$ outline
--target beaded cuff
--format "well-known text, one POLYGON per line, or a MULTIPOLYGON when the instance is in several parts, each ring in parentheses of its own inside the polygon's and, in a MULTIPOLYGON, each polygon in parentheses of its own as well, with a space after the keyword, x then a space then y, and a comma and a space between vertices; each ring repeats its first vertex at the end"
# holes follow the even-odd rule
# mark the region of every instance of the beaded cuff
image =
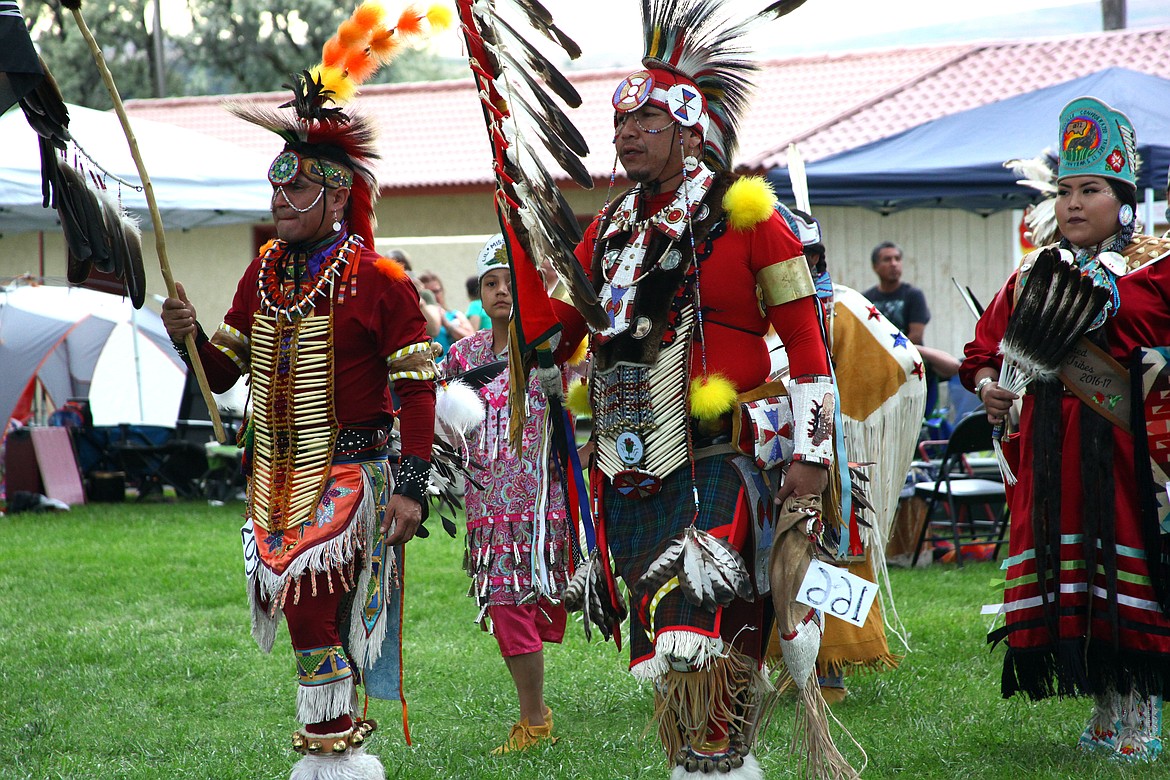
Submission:
MULTIPOLYGON (((177 342, 172 339, 172 346, 183 361, 189 365, 191 364, 190 356, 186 347, 185 339, 177 342)), ((201 325, 196 321, 197 332, 195 335, 195 344, 197 349, 209 340, 201 325)))
POLYGON ((406 456, 402 458, 397 473, 394 494, 405 496, 419 502, 421 509, 421 518, 424 522, 428 516, 429 504, 427 490, 430 478, 430 463, 417 456, 406 456))
POLYGON ((788 388, 792 403, 792 411, 795 422, 794 431, 794 452, 793 459, 828 466, 833 463, 835 396, 831 377, 819 375, 808 375, 792 379, 788 388))

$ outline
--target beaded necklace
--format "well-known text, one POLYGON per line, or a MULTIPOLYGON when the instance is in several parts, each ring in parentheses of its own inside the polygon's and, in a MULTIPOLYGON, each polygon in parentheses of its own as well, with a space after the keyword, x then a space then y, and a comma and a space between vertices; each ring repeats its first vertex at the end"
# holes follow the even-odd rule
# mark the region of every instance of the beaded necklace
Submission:
POLYGON ((316 299, 332 286, 333 282, 349 265, 351 258, 361 246, 360 237, 355 234, 347 237, 324 263, 311 285, 299 281, 288 290, 279 275, 279 260, 285 257, 288 252, 288 244, 276 239, 261 258, 258 286, 262 307, 273 316, 282 315, 287 319, 300 318, 315 308, 316 299), (291 297, 289 293, 294 291, 295 295, 291 297))
POLYGON ((1073 252, 1077 267, 1098 285, 1109 291, 1110 298, 1105 307, 1090 326, 1088 330, 1094 330, 1100 327, 1119 310, 1121 303, 1116 279, 1128 271, 1127 264, 1121 252, 1130 242, 1135 229, 1132 220, 1129 225, 1123 226, 1120 231, 1094 246, 1080 247, 1074 245, 1066 239, 1062 239, 1060 246, 1073 252))

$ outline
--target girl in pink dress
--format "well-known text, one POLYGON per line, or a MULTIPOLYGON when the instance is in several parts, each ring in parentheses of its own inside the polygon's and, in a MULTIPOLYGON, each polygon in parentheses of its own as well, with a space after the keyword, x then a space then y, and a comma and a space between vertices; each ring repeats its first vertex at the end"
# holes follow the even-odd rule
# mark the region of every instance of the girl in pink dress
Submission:
POLYGON ((534 374, 528 386, 529 415, 524 427, 522 453, 514 452, 508 442, 509 417, 507 355, 509 318, 512 305, 507 253, 501 236, 497 235, 481 251, 478 263, 482 303, 492 325, 453 344, 443 366, 447 379, 465 375, 485 404, 485 421, 468 436, 467 445, 473 465, 472 476, 484 489, 469 485, 465 499, 468 532, 464 566, 472 580, 470 592, 480 606, 478 621, 495 635, 517 690, 521 714, 506 740, 491 752, 497 754, 526 749, 542 741, 554 742, 552 714, 544 701, 544 642, 561 643, 567 618, 559 599, 567 580, 570 553, 570 534, 561 483, 542 444, 548 404, 534 374))

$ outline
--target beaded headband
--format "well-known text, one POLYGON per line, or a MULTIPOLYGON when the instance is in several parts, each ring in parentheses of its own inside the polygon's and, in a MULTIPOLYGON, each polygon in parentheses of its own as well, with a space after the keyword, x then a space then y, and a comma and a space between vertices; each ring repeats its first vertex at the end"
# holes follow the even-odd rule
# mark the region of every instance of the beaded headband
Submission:
POLYGON ((299 174, 303 174, 311 181, 331 188, 352 187, 353 179, 352 171, 336 162, 322 158, 303 156, 291 149, 287 149, 275 158, 268 171, 268 179, 273 186, 280 186, 292 182, 299 174))

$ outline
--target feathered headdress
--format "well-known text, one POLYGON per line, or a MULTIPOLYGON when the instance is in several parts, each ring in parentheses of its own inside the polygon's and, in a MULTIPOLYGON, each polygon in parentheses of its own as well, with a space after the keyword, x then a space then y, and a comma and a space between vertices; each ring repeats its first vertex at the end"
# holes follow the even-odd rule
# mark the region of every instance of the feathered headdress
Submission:
POLYGON ((374 206, 378 192, 372 161, 377 159, 374 124, 366 117, 344 113, 342 106, 355 96, 360 85, 400 54, 404 45, 426 38, 451 26, 454 12, 444 5, 434 5, 424 11, 411 4, 393 21, 381 3, 370 0, 361 4, 324 45, 320 64, 293 76, 291 84, 282 85, 292 90, 294 98, 278 107, 292 112, 259 108, 253 105, 231 104, 227 110, 282 137, 286 146, 270 167, 269 178, 274 184, 287 183, 301 173, 327 187, 350 187, 348 214, 350 231, 361 236, 372 248, 375 221, 374 206))
POLYGON ((613 99, 614 109, 620 113, 629 113, 650 102, 666 110, 683 126, 700 128, 704 137, 704 161, 715 170, 728 170, 737 147, 739 122, 747 108, 752 86, 749 78, 759 67, 747 57, 749 52, 741 43, 741 37, 757 22, 781 17, 801 6, 805 0, 777 0, 738 23, 731 23, 720 11, 725 4, 722 0, 642 0, 644 48, 643 69, 631 74, 618 86, 613 99))

